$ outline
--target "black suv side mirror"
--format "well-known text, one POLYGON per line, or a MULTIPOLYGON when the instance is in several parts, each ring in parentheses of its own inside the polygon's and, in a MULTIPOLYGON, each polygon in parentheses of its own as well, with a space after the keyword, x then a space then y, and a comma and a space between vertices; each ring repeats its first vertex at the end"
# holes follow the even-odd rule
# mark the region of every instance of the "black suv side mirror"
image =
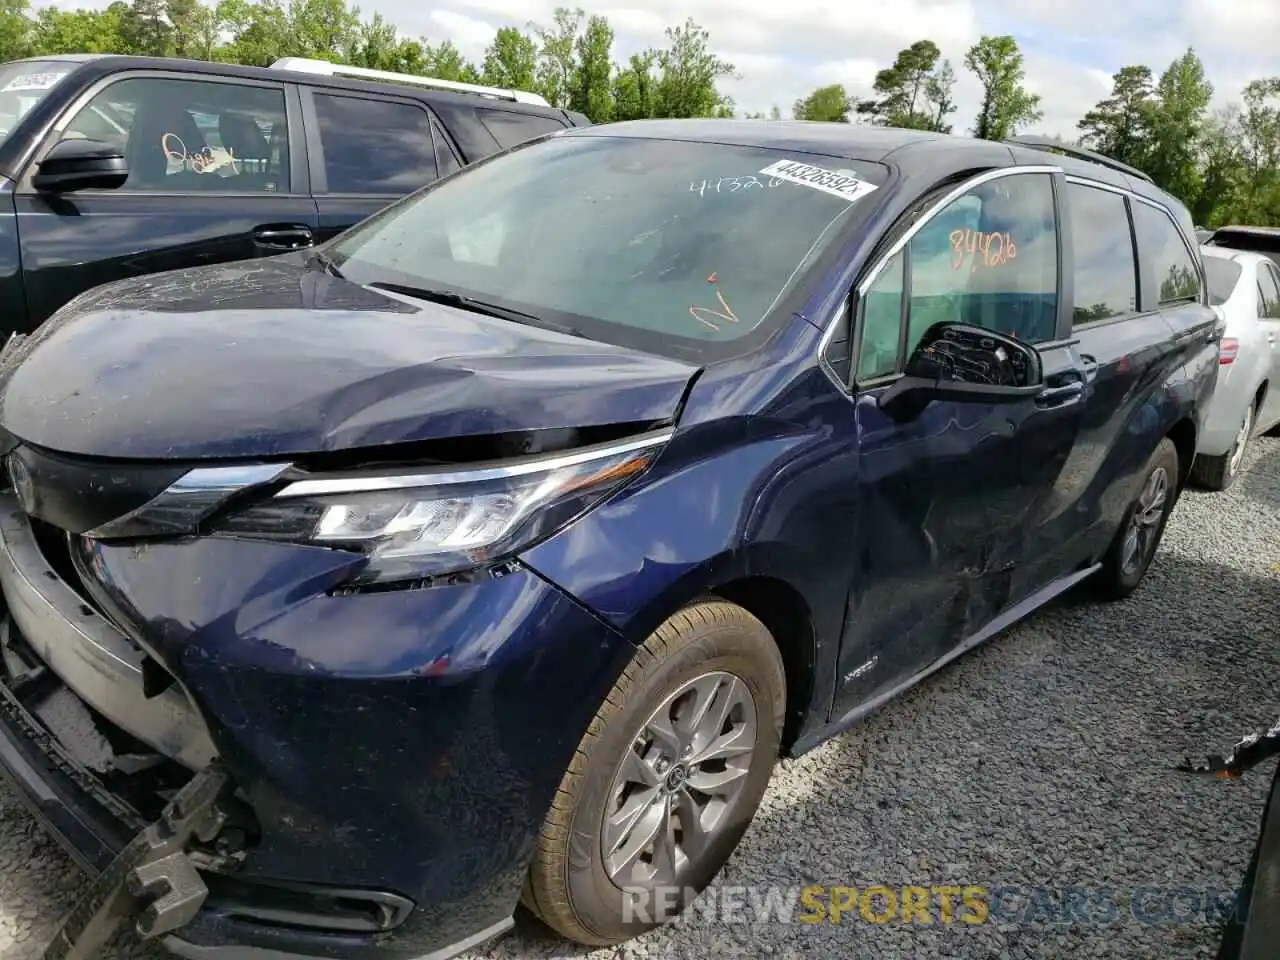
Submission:
POLYGON ((123 185, 128 177, 127 165, 121 149, 111 144, 93 139, 67 139, 57 143, 40 163, 32 182, 34 189, 43 192, 59 193, 89 188, 114 189, 123 185))
POLYGON ((907 362, 903 375, 879 396, 879 406, 898 419, 916 416, 932 400, 994 404, 1014 402, 1040 393, 1044 387, 1042 362, 1035 348, 1017 339, 974 326, 954 323, 938 323, 928 330, 907 362))

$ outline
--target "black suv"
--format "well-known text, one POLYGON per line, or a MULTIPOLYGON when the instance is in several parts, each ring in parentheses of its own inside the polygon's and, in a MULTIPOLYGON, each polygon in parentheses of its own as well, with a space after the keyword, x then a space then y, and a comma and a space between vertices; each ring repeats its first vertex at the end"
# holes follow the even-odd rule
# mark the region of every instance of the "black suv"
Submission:
POLYGON ((1230 225, 1218 228, 1204 241, 1206 245, 1253 252, 1265 255, 1280 267, 1280 227, 1230 225))
POLYGON ((276 254, 326 240, 409 192, 474 161, 548 132, 589 123, 582 115, 550 107, 537 95, 336 66, 320 61, 289 58, 265 68, 173 59, 70 55, 12 62, 0 66, 0 292, 5 311, 0 335, 32 328, 77 293, 108 281, 159 271, 276 254))

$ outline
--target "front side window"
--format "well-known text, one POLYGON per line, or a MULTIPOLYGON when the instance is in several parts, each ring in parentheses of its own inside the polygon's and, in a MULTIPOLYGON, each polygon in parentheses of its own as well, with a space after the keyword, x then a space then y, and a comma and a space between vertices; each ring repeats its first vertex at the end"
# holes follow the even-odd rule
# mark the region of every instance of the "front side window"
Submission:
POLYGON ((485 127, 504 149, 511 147, 543 135, 565 129, 565 125, 555 119, 539 115, 481 108, 477 108, 476 113, 485 127))
POLYGON ((1150 262, 1158 292, 1158 301, 1161 306, 1182 302, 1198 302, 1201 296, 1200 276, 1196 263, 1174 222, 1167 212, 1149 204, 1135 201, 1132 205, 1134 224, 1139 250, 1144 260, 1150 262))
POLYGON ((1057 327, 1058 250, 1053 190, 1049 175, 1019 174, 994 179, 971 188, 929 219, 906 245, 904 282, 892 279, 904 271, 892 260, 862 299, 858 378, 863 381, 898 370, 932 325, 942 322, 971 324, 1034 343, 1053 340, 1057 327), (899 355, 901 297, 908 297, 905 355, 899 355))
POLYGON ((95 139, 119 145, 125 155, 129 176, 121 191, 289 192, 289 139, 282 89, 202 81, 136 77, 123 79, 105 88, 71 119, 61 134, 63 139, 95 139))
POLYGON ((1126 199, 1120 194, 1069 182, 1066 191, 1071 213, 1071 230, 1074 261, 1074 292, 1073 323, 1079 325, 1135 313, 1137 309, 1137 268, 1126 199))
POLYGON ((579 332, 593 338, 703 362, 750 348, 734 342, 784 323, 805 292, 806 272, 829 251, 839 232, 868 206, 831 184, 882 183, 886 170, 878 164, 809 155, 803 163, 834 171, 821 182, 771 177, 764 169, 791 157, 769 148, 611 136, 574 136, 541 141, 483 161, 380 213, 334 241, 329 250, 343 274, 359 283, 387 282, 454 291, 532 315, 530 322, 579 332))
POLYGON ((438 174, 429 116, 421 107, 403 103, 315 93, 314 98, 329 193, 402 196, 434 180, 438 174))

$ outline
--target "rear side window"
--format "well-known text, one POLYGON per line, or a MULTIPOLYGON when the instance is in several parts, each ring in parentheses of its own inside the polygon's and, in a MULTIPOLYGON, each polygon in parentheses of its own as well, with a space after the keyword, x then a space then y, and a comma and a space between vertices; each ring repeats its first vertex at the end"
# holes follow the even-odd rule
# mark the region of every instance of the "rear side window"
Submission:
POLYGON ((438 123, 433 119, 431 123, 431 127, 435 148, 435 154, 438 177, 444 177, 461 168, 461 164, 449 142, 448 137, 438 123))
POLYGON ((511 147, 546 134, 565 129, 565 125, 557 120, 544 116, 480 108, 476 112, 482 123, 504 149, 511 147))
POLYGON ((400 196, 422 187, 436 178, 437 168, 429 116, 423 108, 403 103, 316 93, 314 98, 329 193, 366 194, 400 196))
POLYGON ((1277 283, 1276 272, 1264 265, 1259 265, 1260 315, 1266 319, 1280 319, 1280 284, 1277 283))
POLYGON ((1074 260, 1074 291, 1073 322, 1076 326, 1137 312, 1137 270, 1126 200, 1122 195, 1070 182, 1067 186, 1067 196, 1071 214, 1071 229, 1074 260))
POLYGON ((1147 261, 1156 284, 1159 305, 1199 300, 1201 295, 1199 273, 1196 262, 1171 217, 1163 210, 1142 202, 1134 202, 1133 207, 1134 226, 1141 255, 1147 261))
POLYGON ((1211 305, 1221 305, 1229 299, 1242 273, 1241 265, 1233 261, 1214 256, 1207 256, 1203 259, 1211 305))

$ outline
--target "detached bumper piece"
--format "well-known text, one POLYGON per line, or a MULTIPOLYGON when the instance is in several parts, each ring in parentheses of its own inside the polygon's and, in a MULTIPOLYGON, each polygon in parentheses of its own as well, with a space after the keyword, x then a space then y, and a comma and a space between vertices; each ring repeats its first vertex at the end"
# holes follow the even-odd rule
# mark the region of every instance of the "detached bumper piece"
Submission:
POLYGON ((1203 761, 1187 760, 1177 767, 1180 771, 1213 776, 1222 779, 1235 779, 1248 770, 1274 756, 1280 755, 1280 719, 1263 734, 1249 734, 1237 743, 1228 756, 1208 757, 1203 761))
MULTIPOLYGON (((197 774, 171 801, 159 819, 139 832, 91 886, 88 896, 69 913, 42 954, 45 960, 92 960, 122 927, 131 923, 142 938, 150 939, 170 933, 193 921, 209 893, 190 855, 194 846, 214 843, 228 819, 220 804, 231 786, 223 770, 214 765, 197 774)), ((217 854, 201 853, 203 865, 217 854)))

